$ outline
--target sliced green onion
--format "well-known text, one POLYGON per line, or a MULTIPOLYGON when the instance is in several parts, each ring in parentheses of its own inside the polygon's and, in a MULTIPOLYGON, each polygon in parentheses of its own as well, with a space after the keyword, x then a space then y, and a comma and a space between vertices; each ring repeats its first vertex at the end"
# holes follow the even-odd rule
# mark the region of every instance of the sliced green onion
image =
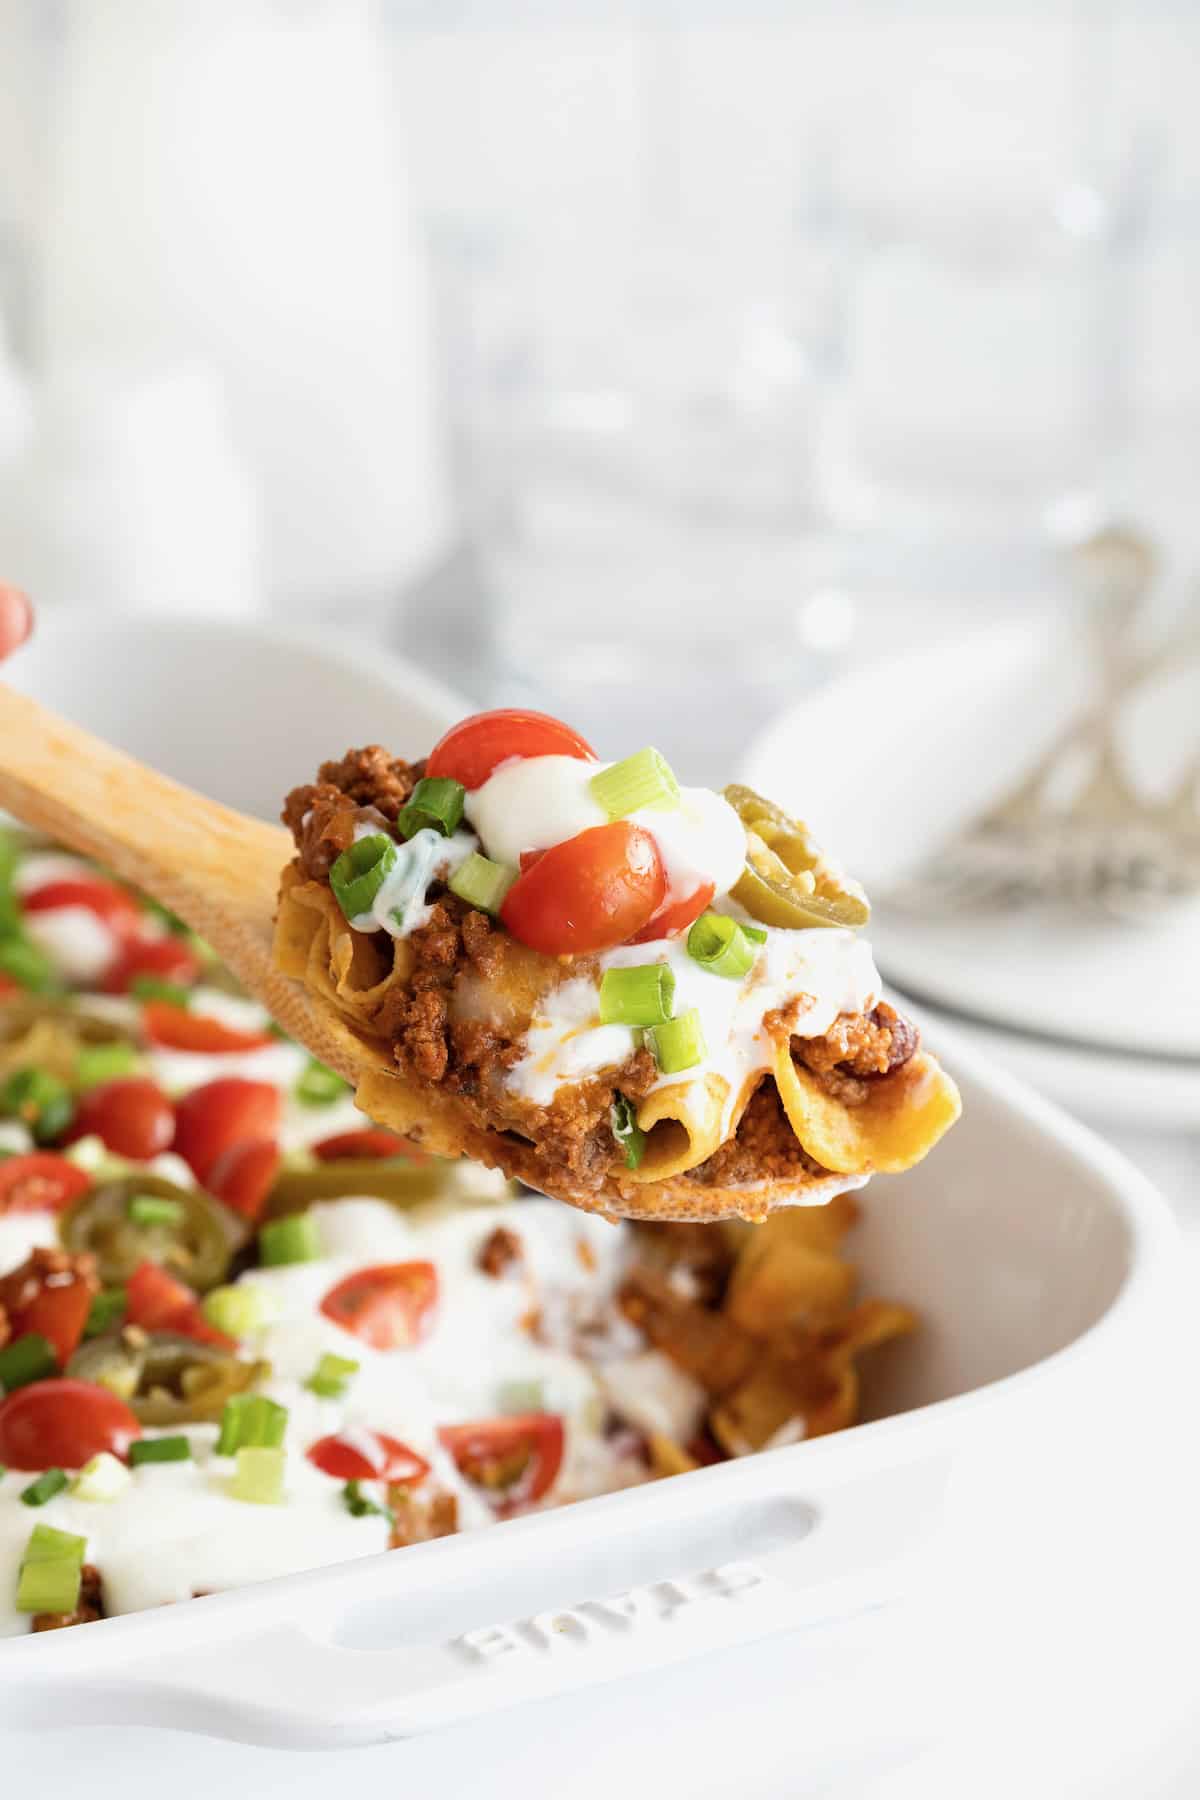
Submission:
POLYGON ((447 838, 452 835, 462 820, 466 790, 462 784, 450 778, 426 778, 418 782, 408 803, 399 813, 396 821, 397 827, 405 838, 412 838, 421 829, 432 828, 447 838))
POLYGON ((450 891, 470 905, 492 915, 498 914, 509 891, 517 878, 516 871, 493 861, 478 852, 472 852, 451 876, 448 883, 450 891))
POLYGON ((189 1439, 183 1433, 155 1438, 145 1438, 135 1441, 130 1445, 128 1454, 130 1466, 135 1467, 145 1464, 190 1461, 192 1453, 189 1439))
POLYGON ((768 934, 766 929, 740 920, 741 930, 745 936, 755 943, 760 944, 766 943, 768 934))
POLYGON ((62 985, 56 969, 50 957, 38 946, 23 936, 14 936, 0 940, 0 972, 30 991, 37 993, 53 992, 62 985))
POLYGON ((118 1498, 130 1484, 129 1469, 109 1452, 100 1452, 89 1460, 78 1473, 70 1485, 73 1497, 94 1503, 109 1502, 118 1498))
POLYGON ((340 1398, 345 1394, 349 1380, 359 1369, 360 1365, 358 1361, 330 1353, 323 1353, 314 1370, 304 1383, 307 1389, 324 1398, 340 1398))
POLYGON ((85 1339, 102 1335, 117 1325, 126 1311, 126 1293, 123 1287, 102 1290, 93 1299, 85 1325, 83 1335, 85 1339))
POLYGON ((183 1203, 168 1196, 145 1194, 135 1194, 128 1200, 127 1211, 130 1222, 140 1227, 175 1226, 182 1222, 185 1212, 183 1203))
POLYGON ((692 925, 687 938, 687 952, 706 972, 729 979, 741 981, 753 965, 758 952, 742 927, 734 918, 707 911, 692 925))
POLYGON ((216 1450, 219 1455, 232 1455, 244 1448, 275 1448, 283 1444, 288 1420, 288 1409, 263 1395, 236 1395, 226 1402, 222 1414, 216 1450))
POLYGON ((260 1258, 264 1266, 280 1266, 320 1259, 323 1252, 317 1224, 306 1212, 266 1222, 260 1229, 258 1239, 260 1258))
POLYGON ((0 1390, 7 1393, 53 1374, 59 1365, 53 1347, 43 1335, 33 1332, 20 1336, 0 1351, 0 1390))
POLYGON ((128 992, 135 998, 144 1001, 162 1000, 185 1010, 190 1006, 192 998, 191 990, 183 985, 149 975, 145 974, 135 977, 130 983, 128 992))
POLYGON ((76 1084, 79 1089, 84 1090, 129 1073, 138 1063, 138 1053, 132 1044, 117 1041, 117 1043, 83 1046, 79 1049, 76 1065, 76 1084))
POLYGON ((382 833, 374 833, 359 840, 341 853, 331 867, 329 877, 331 888, 345 917, 352 922, 354 918, 369 912, 381 887, 397 861, 397 845, 392 838, 382 833))
POLYGON ((634 1027, 651 1026, 670 1018, 674 1006, 675 976, 668 964, 659 962, 606 970, 600 982, 599 1011, 602 1024, 619 1024, 634 1027))
POLYGON ((68 1486, 68 1477, 62 1469, 55 1467, 43 1472, 19 1494, 19 1499, 28 1506, 42 1506, 68 1486))
POLYGON ((660 1070, 665 1074, 680 1073, 703 1062, 708 1055, 700 1015, 694 1007, 678 1017, 666 1021, 646 1031, 646 1042, 654 1054, 660 1070))
POLYGON ((314 1058, 310 1058, 307 1066, 295 1084, 293 1093, 299 1103, 309 1107, 327 1106, 333 1103, 349 1091, 349 1084, 334 1072, 314 1058))
POLYGON ((361 1481, 354 1479, 346 1482, 342 1490, 343 1503, 350 1514, 355 1517, 374 1516, 381 1516, 392 1522, 393 1515, 390 1509, 376 1502, 361 1492, 361 1481))
POLYGON ((235 1472, 230 1485, 230 1492, 236 1499, 257 1504, 278 1504, 283 1500, 285 1468, 285 1452, 279 1447, 247 1446, 237 1451, 235 1472))
POLYGON ((645 1147, 645 1133, 637 1123, 635 1106, 625 1095, 618 1093, 614 1096, 611 1112, 611 1127, 614 1137, 623 1150, 625 1163, 628 1168, 635 1169, 641 1164, 645 1147))
POLYGON ((55 1076, 41 1069, 22 1069, 10 1076, 0 1087, 0 1111, 20 1119, 28 1126, 35 1141, 40 1144, 51 1143, 67 1129, 74 1115, 74 1101, 67 1084, 55 1076))
POLYGON ((15 1605, 18 1611, 29 1614, 52 1613, 70 1614, 78 1606, 86 1538, 39 1524, 34 1528, 21 1560, 15 1605))
POLYGON ((270 1325, 280 1316, 280 1307, 275 1295, 260 1285, 247 1282, 215 1288, 203 1298, 202 1311, 205 1319, 219 1331, 234 1338, 243 1338, 270 1325))
POLYGON ((674 773, 658 751, 648 747, 592 777, 589 783, 590 793, 612 819, 619 819, 644 808, 667 811, 677 809, 680 804, 680 789, 674 773))

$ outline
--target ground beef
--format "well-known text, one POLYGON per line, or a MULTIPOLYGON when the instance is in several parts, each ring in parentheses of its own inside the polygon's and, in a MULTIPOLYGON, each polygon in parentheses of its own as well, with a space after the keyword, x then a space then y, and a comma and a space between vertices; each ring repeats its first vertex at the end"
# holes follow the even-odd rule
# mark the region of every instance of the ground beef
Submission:
POLYGON ((690 1172, 689 1179, 704 1185, 737 1186, 764 1179, 786 1181, 825 1171, 803 1148, 792 1129, 773 1080, 761 1084, 744 1111, 735 1136, 721 1145, 709 1159, 690 1172))
POLYGON ((379 745, 348 751, 343 759, 322 764, 316 784, 305 784, 289 793, 281 816, 296 842, 300 869, 308 879, 325 881, 333 861, 353 842, 356 825, 365 821, 381 828, 394 821, 424 771, 424 762, 409 764, 390 756, 379 745))
POLYGON ((424 761, 409 763, 391 756, 382 746, 372 745, 361 749, 348 751, 342 759, 325 762, 318 771, 318 782, 332 786, 358 805, 372 807, 393 823, 424 774, 424 761))
POLYGON ((481 1271, 497 1279, 524 1257, 521 1237, 511 1228, 500 1226, 493 1229, 481 1247, 476 1260, 481 1271))
POLYGON ((458 1503, 456 1495, 441 1490, 426 1496, 415 1495, 403 1485, 391 1485, 388 1489, 388 1502, 393 1520, 389 1541, 389 1548, 406 1547, 414 1543, 428 1541, 454 1534, 458 1527, 458 1503))
POLYGON ((101 1581, 98 1571, 92 1564, 84 1564, 81 1573, 81 1584, 79 1598, 76 1608, 70 1613, 41 1613, 33 1616, 31 1626, 33 1633, 68 1627, 98 1620, 104 1617, 101 1581))
POLYGON ((0 1346, 26 1328, 22 1322, 22 1314, 46 1291, 83 1284, 90 1296, 98 1293, 100 1285, 93 1257, 89 1254, 73 1255, 59 1248, 35 1248, 23 1263, 0 1279, 0 1346))
POLYGON ((813 1073, 821 1077, 834 1072, 863 1080, 892 1073, 912 1058, 920 1042, 917 1028, 885 1002, 880 1002, 870 1014, 842 1014, 823 1038, 792 1037, 793 1056, 813 1073))

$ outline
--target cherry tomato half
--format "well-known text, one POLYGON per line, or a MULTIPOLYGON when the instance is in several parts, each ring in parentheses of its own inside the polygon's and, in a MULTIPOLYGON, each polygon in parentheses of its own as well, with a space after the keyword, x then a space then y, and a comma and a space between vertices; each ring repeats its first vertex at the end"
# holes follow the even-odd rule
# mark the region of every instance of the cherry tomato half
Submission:
POLYGON ((429 1155, 396 1134, 381 1128, 368 1127, 332 1135, 312 1145, 312 1153, 320 1162, 332 1162, 348 1158, 389 1159, 398 1157, 420 1163, 430 1160, 429 1155))
POLYGON ((340 1481, 376 1479, 390 1481, 401 1481, 410 1486, 417 1485, 429 1472, 429 1463, 401 1441, 383 1433, 356 1431, 355 1438, 366 1438, 378 1446, 378 1454, 373 1460, 366 1452, 366 1447, 337 1434, 323 1437, 308 1448, 307 1457, 323 1472, 340 1481))
POLYGON ((272 1138, 247 1139, 231 1145, 219 1155, 209 1168, 205 1184, 207 1191, 241 1216, 251 1221, 257 1221, 272 1186, 281 1160, 280 1148, 272 1138))
POLYGON ((275 1085, 234 1076, 216 1079, 186 1093, 177 1101, 174 1150, 185 1159, 202 1185, 216 1161, 232 1145, 251 1139, 275 1138, 282 1114, 282 1097, 275 1085))
POLYGON ((142 927, 143 913, 130 895, 112 883, 89 877, 73 877, 50 881, 22 896, 21 904, 24 911, 33 914, 71 907, 82 907, 92 912, 120 941, 137 937, 142 927))
POLYGON ((514 883, 501 907, 501 920, 518 940, 547 955, 579 954, 606 950, 627 942, 646 925, 662 905, 666 883, 660 854, 652 834, 624 820, 586 830, 550 849, 514 883))
POLYGON ((199 960, 187 944, 177 937, 165 937, 160 939, 134 941, 123 950, 103 981, 104 991, 111 994, 126 994, 138 977, 148 977, 187 986, 196 982, 200 972, 199 960))
POLYGON ((582 736, 564 723, 541 712, 510 708, 478 713, 458 722, 439 741, 427 759, 426 770, 427 777, 447 777, 459 781, 468 791, 482 786, 499 765, 512 759, 556 755, 572 757, 582 760, 596 760, 596 753, 582 736))
POLYGON ((252 1051, 266 1046, 273 1042, 270 1034, 236 1029, 214 1018, 194 1013, 169 1001, 153 1000, 142 1006, 143 1027, 151 1041, 163 1048, 203 1054, 217 1054, 252 1051))
POLYGON ((30 1333, 39 1333, 53 1346, 60 1367, 65 1365, 80 1343, 98 1284, 93 1277, 90 1281, 71 1270, 53 1277, 57 1285, 38 1284, 32 1298, 10 1313, 9 1324, 14 1338, 30 1333))
POLYGON ((511 1512, 540 1499, 548 1492, 561 1467, 564 1448, 564 1429, 560 1415, 538 1413, 507 1416, 438 1428, 438 1439, 453 1457, 462 1475, 486 1491, 501 1512, 511 1512))
POLYGON ((434 1265, 426 1260, 359 1269, 339 1282, 321 1299, 320 1312, 376 1350, 385 1351, 412 1347, 426 1334, 438 1296, 438 1277, 434 1265))
POLYGON ((168 1331, 226 1348, 236 1348, 235 1341, 209 1324, 203 1315, 198 1297, 192 1289, 152 1261, 146 1260, 136 1268, 126 1284, 126 1322, 150 1332, 168 1331))
POLYGON ((712 902, 715 892, 715 885, 707 882, 681 898, 668 900, 632 941, 636 943, 647 942, 679 936, 688 929, 712 902))
POLYGON ((54 1378, 20 1387, 0 1404, 0 1462, 11 1468, 29 1472, 51 1468, 78 1469, 101 1451, 124 1457, 131 1442, 141 1436, 141 1426, 129 1407, 105 1387, 72 1378, 54 1378))
POLYGON ((40 1151, 14 1155, 0 1163, 0 1216, 8 1213, 46 1211, 61 1212, 92 1185, 92 1177, 64 1157, 51 1152, 40 1151))
POLYGON ((175 1134, 175 1113, 172 1104, 160 1087, 148 1077, 121 1077, 100 1084, 84 1093, 79 1099, 69 1141, 93 1134, 101 1138, 108 1149, 116 1155, 136 1161, 148 1160, 169 1148, 175 1134))

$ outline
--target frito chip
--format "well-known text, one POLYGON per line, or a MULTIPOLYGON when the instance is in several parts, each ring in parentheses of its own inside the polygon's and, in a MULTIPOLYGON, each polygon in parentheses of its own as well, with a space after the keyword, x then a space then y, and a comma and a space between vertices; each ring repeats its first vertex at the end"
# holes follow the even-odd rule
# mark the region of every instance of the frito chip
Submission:
POLYGON ((828 1093, 808 1070, 794 1062, 787 1044, 780 1045, 773 1068, 780 1095, 794 1132, 807 1151, 824 1167, 846 1175, 901 1172, 919 1162, 958 1118, 962 1104, 955 1084, 933 1059, 920 1051, 892 1074, 869 1081, 862 1102, 854 1106, 828 1093))

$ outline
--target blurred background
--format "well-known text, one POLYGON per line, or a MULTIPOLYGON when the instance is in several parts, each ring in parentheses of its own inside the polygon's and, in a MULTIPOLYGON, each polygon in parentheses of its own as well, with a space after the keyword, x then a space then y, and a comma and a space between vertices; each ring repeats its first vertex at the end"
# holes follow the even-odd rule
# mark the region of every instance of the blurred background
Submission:
POLYGON ((0 568, 49 609, 137 609, 277 620, 396 651, 476 704, 524 703, 563 713, 610 753, 650 737, 700 780, 746 776, 813 821, 873 889, 880 965, 895 985, 1125 1141, 1182 1201, 1200 1191, 1200 609, 1200 515, 1192 488, 1200 459, 1200 117, 1200 9, 1181 0, 1012 0, 960 5, 845 0, 0 0, 0 568))

